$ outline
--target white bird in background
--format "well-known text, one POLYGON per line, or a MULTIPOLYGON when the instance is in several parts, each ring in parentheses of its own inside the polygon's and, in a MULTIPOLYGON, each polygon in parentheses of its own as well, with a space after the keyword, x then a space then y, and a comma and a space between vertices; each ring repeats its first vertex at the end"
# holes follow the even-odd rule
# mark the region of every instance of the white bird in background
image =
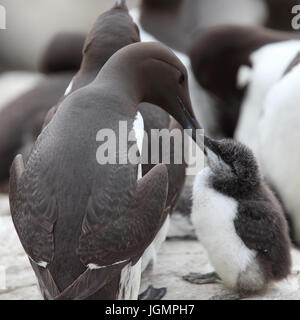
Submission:
POLYGON ((247 92, 242 105, 237 128, 235 134, 235 139, 250 147, 256 155, 258 152, 258 136, 257 132, 259 120, 263 111, 266 97, 270 89, 282 76, 290 63, 300 49, 300 41, 291 40, 267 45, 254 52, 251 56, 252 69, 242 66, 239 72, 237 81, 240 86, 248 84, 247 92))
POLYGON ((300 65, 298 64, 273 86, 267 96, 264 106, 264 111, 260 120, 258 133, 259 145, 259 158, 263 172, 267 180, 277 193, 283 204, 286 213, 290 219, 292 232, 292 237, 296 244, 300 247, 300 199, 299 195, 300 185, 300 174, 299 170, 300 158, 300 151, 299 147, 300 135, 300 109, 299 105, 300 97, 299 83, 300 79, 300 65))

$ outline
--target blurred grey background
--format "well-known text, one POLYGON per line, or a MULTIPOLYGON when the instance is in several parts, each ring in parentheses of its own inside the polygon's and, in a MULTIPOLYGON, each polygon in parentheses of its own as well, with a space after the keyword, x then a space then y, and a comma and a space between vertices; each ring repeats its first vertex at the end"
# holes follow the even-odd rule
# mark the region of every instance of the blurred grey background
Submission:
MULTIPOLYGON (((59 31, 88 31, 100 13, 112 7, 116 0, 1 0, 0 4, 6 8, 6 16, 7 30, 0 30, 0 57, 13 69, 36 69, 39 58, 45 46, 51 37, 59 31)), ((126 0, 129 8, 135 7, 139 0, 126 0)))
MULTIPOLYGON (((87 32, 100 14, 113 6, 116 0, 0 0, 0 4, 6 8, 6 18, 7 30, 0 30, 0 60, 7 68, 15 70, 36 70, 42 52, 52 36, 61 31, 76 31, 87 32)), ((159 34, 164 28, 168 28, 168 37, 176 42, 181 33, 187 38, 191 36, 191 31, 197 28, 203 29, 211 25, 228 23, 247 24, 263 24, 266 17, 265 0, 182 0, 182 6, 181 13, 176 20, 168 19, 168 13, 152 21, 153 15, 148 22, 150 29, 155 29, 159 34)), ((131 9, 141 4, 142 0, 127 0, 127 6, 131 9)))

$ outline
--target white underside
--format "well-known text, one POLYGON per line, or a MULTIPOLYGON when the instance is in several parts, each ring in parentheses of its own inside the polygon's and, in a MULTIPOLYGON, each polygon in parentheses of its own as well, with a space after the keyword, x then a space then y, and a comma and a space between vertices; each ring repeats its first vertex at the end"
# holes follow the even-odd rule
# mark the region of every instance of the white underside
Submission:
MULTIPOLYGON (((259 120, 263 112, 266 97, 270 89, 282 76, 288 66, 300 49, 300 41, 286 41, 267 45, 256 51, 251 56, 251 60, 253 67, 250 73, 248 69, 248 79, 242 81, 249 81, 249 86, 242 106, 237 128, 235 134, 235 138, 249 147, 257 154, 258 150, 258 139, 257 128, 259 120)), ((244 65, 238 75, 241 78, 237 80, 241 86, 244 65)))
POLYGON ((291 217, 296 233, 296 239, 300 244, 300 199, 299 195, 300 185, 300 173, 299 169, 300 159, 300 151, 299 147, 300 135, 300 108, 299 104, 300 98, 299 82, 300 76, 300 65, 298 65, 282 79, 278 83, 273 86, 268 95, 266 100, 264 114, 261 119, 259 130, 259 156, 263 172, 267 179, 275 188, 284 204, 284 206, 291 217))
POLYGON ((126 265, 123 269, 121 273, 120 281, 120 285, 118 297, 118 300, 137 300, 138 298, 140 288, 141 274, 141 259, 133 266, 130 264, 126 265))
MULTIPOLYGON (((135 120, 133 124, 133 129, 135 132, 136 140, 139 152, 140 152, 140 155, 142 155, 143 142, 144 134, 144 121, 142 116, 140 112, 137 112, 137 115, 135 120)), ((140 180, 142 177, 142 166, 140 163, 138 166, 138 175, 137 179, 140 180)))
MULTIPOLYGON (((119 292, 118 299, 131 300, 137 300, 140 288, 141 274, 144 269, 151 261, 156 260, 156 250, 158 250, 161 244, 165 239, 161 239, 162 237, 160 234, 165 232, 166 225, 168 225, 167 221, 161 229, 156 237, 149 247, 146 250, 144 254, 137 264, 133 266, 130 264, 124 267, 121 273, 120 284, 120 288, 119 292)), ((137 143, 140 154, 142 154, 142 150, 144 133, 144 123, 142 115, 138 112, 135 120, 133 126, 135 132, 136 138, 137 143)), ((141 163, 138 168, 138 180, 142 178, 142 168, 141 163)))
POLYGON ((254 251, 248 249, 236 233, 234 225, 234 221, 237 216, 238 203, 233 199, 221 194, 209 187, 208 180, 212 172, 209 166, 200 172, 197 176, 194 183, 193 196, 192 221, 195 227, 197 236, 207 251, 210 261, 215 270, 229 288, 235 288, 239 279, 240 274, 252 265, 256 265, 255 260, 256 255, 254 251))
MULTIPOLYGON (((168 232, 169 224, 169 218, 168 216, 165 222, 160 230, 154 240, 146 250, 142 257, 142 272, 151 264, 155 265, 157 258, 157 253, 161 246, 161 245, 165 240, 168 232)), ((137 141, 138 149, 142 155, 143 140, 144 134, 144 123, 142 115, 138 111, 133 127, 135 131, 137 141)), ((138 180, 142 178, 142 168, 141 163, 138 168, 138 180)))
POLYGON ((73 85, 74 77, 73 77, 66 90, 64 94, 65 98, 68 94, 69 95, 72 90, 73 85))

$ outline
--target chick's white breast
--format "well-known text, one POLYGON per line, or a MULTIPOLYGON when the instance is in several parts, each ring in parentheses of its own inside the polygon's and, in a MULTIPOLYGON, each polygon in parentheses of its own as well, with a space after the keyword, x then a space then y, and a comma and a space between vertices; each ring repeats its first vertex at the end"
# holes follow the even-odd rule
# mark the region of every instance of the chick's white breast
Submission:
POLYGON ((236 233, 234 223, 237 216, 238 205, 237 201, 218 192, 209 186, 209 180, 212 174, 211 168, 207 167, 198 174, 194 182, 192 216, 192 221, 195 227, 198 238, 207 251, 211 264, 227 286, 232 287, 236 286, 239 274, 246 269, 255 257, 255 252, 248 249, 236 233))

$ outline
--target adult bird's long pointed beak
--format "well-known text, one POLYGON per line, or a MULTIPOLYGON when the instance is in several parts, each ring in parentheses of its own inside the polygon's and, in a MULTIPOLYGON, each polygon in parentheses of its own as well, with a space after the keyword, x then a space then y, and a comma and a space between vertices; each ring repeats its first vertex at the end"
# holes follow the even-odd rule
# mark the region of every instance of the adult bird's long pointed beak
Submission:
POLYGON ((181 107, 182 113, 182 124, 185 130, 186 129, 191 129, 192 131, 192 137, 195 142, 198 142, 196 141, 197 137, 197 130, 203 130, 196 118, 192 115, 190 111, 185 105, 179 96, 177 99, 181 107))
POLYGON ((181 106, 181 109, 183 113, 182 120, 184 127, 184 129, 188 129, 192 130, 192 137, 196 144, 199 146, 206 156, 208 155, 207 150, 207 148, 217 156, 218 156, 218 150, 214 141, 214 140, 204 134, 204 130, 203 129, 197 120, 191 113, 187 107, 184 104, 180 98, 181 97, 177 97, 179 102, 181 106))

